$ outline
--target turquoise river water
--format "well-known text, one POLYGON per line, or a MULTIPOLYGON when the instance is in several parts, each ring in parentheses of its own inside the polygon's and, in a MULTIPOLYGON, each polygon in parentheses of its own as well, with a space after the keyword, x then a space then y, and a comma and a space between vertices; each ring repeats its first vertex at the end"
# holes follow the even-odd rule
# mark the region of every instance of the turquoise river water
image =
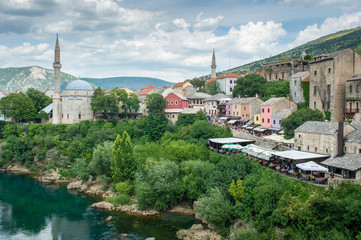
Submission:
POLYGON ((55 239, 59 240, 94 239, 144 239, 148 237, 154 237, 158 240, 163 239, 176 239, 176 233, 179 229, 188 228, 196 222, 194 216, 187 216, 172 214, 164 214, 160 217, 137 217, 118 212, 108 212, 100 210, 95 210, 90 207, 94 200, 87 196, 68 191, 64 185, 44 184, 36 181, 27 176, 21 175, 15 175, 4 173, 0 173, 0 239, 9 239, 14 240, 31 239, 42 240, 55 239), (105 220, 110 215, 114 217, 111 222, 105 222, 105 220))

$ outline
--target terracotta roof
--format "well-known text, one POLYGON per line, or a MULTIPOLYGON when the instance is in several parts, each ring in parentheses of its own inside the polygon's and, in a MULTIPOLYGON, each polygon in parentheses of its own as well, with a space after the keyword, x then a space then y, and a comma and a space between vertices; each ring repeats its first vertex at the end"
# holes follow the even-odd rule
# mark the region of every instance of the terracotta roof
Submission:
POLYGON ((217 78, 212 78, 208 80, 204 83, 208 83, 211 82, 216 81, 217 78))
POLYGON ((256 74, 263 76, 263 72, 256 72, 256 74))
POLYGON ((174 87, 182 86, 187 82, 180 82, 176 84, 175 83, 174 87))
POLYGON ((146 89, 153 89, 157 88, 152 85, 148 85, 147 87, 143 88, 143 90, 146 89))
POLYGON ((232 73, 230 74, 224 74, 216 78, 222 79, 221 78, 229 77, 236 78, 240 78, 240 76, 232 73))
POLYGON ((134 93, 138 94, 136 95, 142 95, 147 94, 151 91, 153 90, 151 89, 142 89, 144 90, 140 90, 134 93))
POLYGON ((308 77, 303 80, 301 81, 304 82, 309 82, 310 81, 310 77, 308 77))

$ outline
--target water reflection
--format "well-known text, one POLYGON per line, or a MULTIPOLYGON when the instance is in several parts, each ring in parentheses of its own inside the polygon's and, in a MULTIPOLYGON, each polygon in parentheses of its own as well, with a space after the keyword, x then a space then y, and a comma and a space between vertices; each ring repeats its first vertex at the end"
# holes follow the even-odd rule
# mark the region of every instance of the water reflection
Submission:
POLYGON ((80 239, 144 239, 148 237, 156 237, 156 239, 176 239, 175 232, 181 228, 189 228, 195 221, 193 216, 178 216, 174 214, 166 214, 161 217, 140 217, 130 216, 124 213, 114 212, 110 213, 97 210, 92 209, 89 205, 93 202, 87 197, 69 193, 65 186, 38 183, 26 177, 0 173, 0 239, 80 239), (111 214, 113 217, 112 222, 105 222, 104 219, 111 214), (125 238, 122 234, 128 234, 125 238))

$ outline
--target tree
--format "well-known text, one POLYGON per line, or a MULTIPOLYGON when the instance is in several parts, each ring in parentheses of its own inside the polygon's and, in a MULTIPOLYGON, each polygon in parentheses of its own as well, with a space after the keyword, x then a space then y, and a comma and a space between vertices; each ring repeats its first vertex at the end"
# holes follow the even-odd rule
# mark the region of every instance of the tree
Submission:
POLYGON ((111 94, 116 96, 121 109, 122 109, 125 115, 132 109, 134 109, 136 112, 139 108, 139 101, 138 96, 134 93, 126 93, 128 92, 124 89, 120 89, 117 87, 111 90, 111 94))
POLYGON ((252 97, 256 95, 257 94, 261 96, 264 96, 266 89, 265 85, 266 87, 267 80, 263 77, 257 74, 251 73, 243 77, 239 78, 236 85, 233 90, 233 97, 241 96, 245 96, 252 97))
POLYGON ((121 138, 119 134, 118 134, 113 146, 112 155, 112 164, 111 168, 113 176, 113 179, 117 181, 117 182, 121 181, 125 181, 133 178, 136 170, 136 165, 134 160, 133 151, 133 146, 130 138, 127 132, 124 131, 121 138))
POLYGON ((105 94, 101 89, 99 86, 97 89, 96 88, 92 96, 91 100, 93 101, 97 96, 101 95, 105 95, 105 94))
POLYGON ((166 102, 161 94, 155 93, 148 95, 147 96, 145 100, 147 111, 149 117, 158 117, 162 119, 166 118, 165 117, 165 113, 164 110, 166 106, 166 102))
POLYGON ((118 103, 117 99, 115 95, 107 95, 99 94, 91 103, 91 107, 93 112, 101 112, 103 116, 107 116, 109 112, 110 113, 117 113, 119 112, 118 107, 118 103))
POLYGON ((312 61, 312 58, 310 54, 308 54, 305 56, 305 60, 310 61, 312 61))
POLYGON ((185 126, 192 125, 195 121, 200 120, 207 120, 207 116, 203 111, 199 110, 195 115, 190 114, 186 114, 180 113, 178 117, 178 119, 176 123, 177 126, 185 126))
POLYGON ((322 121, 324 120, 324 116, 322 112, 321 111, 317 109, 313 110, 309 108, 302 108, 304 109, 299 109, 294 112, 289 116, 286 118, 281 120, 280 123, 284 130, 285 134, 285 138, 290 138, 294 137, 294 130, 298 127, 304 123, 308 121, 322 121))
POLYGON ((108 141, 96 146, 93 151, 93 157, 89 164, 89 172, 98 176, 102 175, 111 176, 111 168, 110 170, 112 155, 113 143, 109 141, 108 141))
POLYGON ((205 80, 202 80, 198 78, 195 78, 189 81, 193 86, 195 86, 197 88, 201 88, 205 86, 205 80))
POLYGON ((265 95, 263 95, 267 98, 271 98, 272 94, 273 95, 277 97, 287 97, 289 94, 290 90, 289 85, 289 81, 287 81, 283 80, 285 81, 275 81, 267 82, 266 84, 265 95))
POLYGON ((241 200, 244 194, 244 190, 243 181, 239 179, 238 179, 236 184, 233 178, 232 181, 232 182, 229 189, 228 188, 229 193, 234 199, 236 203, 239 203, 241 200))
POLYGON ((31 100, 33 103, 37 113, 41 110, 47 106, 52 103, 52 99, 47 96, 42 92, 33 88, 29 88, 26 94, 31 100))
POLYGON ((24 121, 28 121, 33 119, 36 117, 36 113, 37 113, 33 103, 30 98, 25 95, 25 94, 21 92, 18 94, 11 94, 7 96, 0 99, 0 112, 6 116, 12 117, 16 120, 24 121))
POLYGON ((210 82, 205 84, 205 92, 211 95, 214 95, 218 93, 224 93, 220 91, 220 87, 218 82, 216 81, 212 81, 210 82))

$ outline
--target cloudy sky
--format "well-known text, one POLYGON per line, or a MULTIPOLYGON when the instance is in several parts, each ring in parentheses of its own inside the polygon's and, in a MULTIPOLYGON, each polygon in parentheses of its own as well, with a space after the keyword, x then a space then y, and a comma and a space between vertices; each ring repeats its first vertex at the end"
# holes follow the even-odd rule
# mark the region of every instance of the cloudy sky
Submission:
POLYGON ((212 49, 215 48, 217 61, 217 72, 231 68, 279 53, 324 35, 342 30, 361 26, 361 0, 176 0, 0 0, 0 67, 16 67, 37 65, 52 69, 53 55, 56 33, 59 33, 61 52, 62 71, 78 76, 87 77, 141 76, 160 78, 169 81, 176 82, 210 73, 210 68, 212 49))

